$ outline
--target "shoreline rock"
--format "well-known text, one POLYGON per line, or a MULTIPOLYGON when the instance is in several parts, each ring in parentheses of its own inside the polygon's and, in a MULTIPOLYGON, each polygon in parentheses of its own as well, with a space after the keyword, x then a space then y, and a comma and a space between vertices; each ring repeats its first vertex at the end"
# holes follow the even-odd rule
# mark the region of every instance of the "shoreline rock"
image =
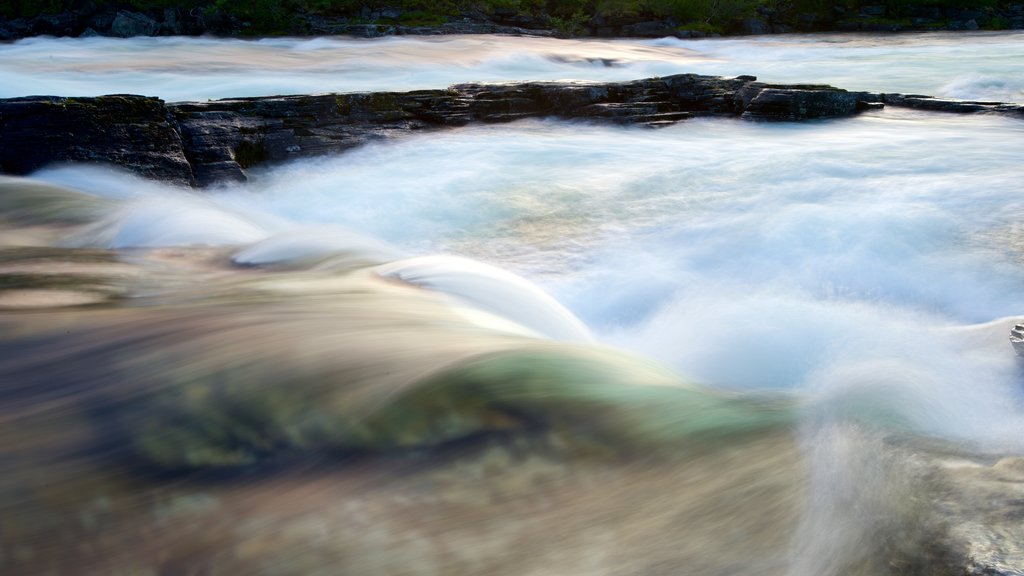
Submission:
POLYGON ((754 76, 723 77, 682 74, 667 77, 608 83, 556 82, 526 82, 502 84, 463 84, 435 90, 257 97, 168 104, 154 97, 123 95, 81 98, 42 96, 0 99, 0 172, 22 176, 52 163, 71 162, 111 163, 147 177, 184 185, 206 187, 220 183, 246 180, 245 170, 254 166, 343 151, 373 141, 400 136, 411 132, 480 123, 496 123, 546 117, 606 123, 659 127, 697 116, 735 117, 758 121, 798 121, 844 117, 887 105, 941 112, 1010 114, 1024 118, 1024 105, 939 99, 926 96, 853 92, 825 85, 781 85, 758 82, 754 76))

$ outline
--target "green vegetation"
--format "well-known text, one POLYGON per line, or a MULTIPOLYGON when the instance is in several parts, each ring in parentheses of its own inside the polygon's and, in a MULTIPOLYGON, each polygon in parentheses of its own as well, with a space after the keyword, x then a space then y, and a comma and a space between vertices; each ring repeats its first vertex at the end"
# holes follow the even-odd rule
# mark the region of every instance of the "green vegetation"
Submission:
POLYGON ((851 18, 865 22, 870 18, 910 25, 910 19, 930 10, 934 13, 930 21, 942 23, 948 11, 969 10, 978 12, 977 23, 984 29, 1002 29, 1013 25, 1004 10, 1015 0, 183 0, 0 0, 0 18, 27 18, 70 11, 129 10, 155 15, 167 8, 177 9, 179 15, 200 18, 210 30, 219 33, 250 35, 301 34, 307 29, 310 18, 346 18, 350 23, 415 26, 434 26, 468 17, 485 16, 497 21, 515 22, 554 30, 562 35, 585 35, 609 21, 619 25, 654 20, 671 20, 682 29, 701 32, 731 31, 743 19, 771 13, 776 20, 797 25, 798 20, 824 23, 851 18))

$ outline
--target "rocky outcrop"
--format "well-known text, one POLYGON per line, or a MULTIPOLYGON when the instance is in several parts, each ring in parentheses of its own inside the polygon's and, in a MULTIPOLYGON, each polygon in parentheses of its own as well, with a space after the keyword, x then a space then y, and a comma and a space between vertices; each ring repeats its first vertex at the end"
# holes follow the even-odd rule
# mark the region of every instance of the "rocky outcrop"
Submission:
POLYGON ((850 116, 862 110, 890 105, 946 112, 1023 114, 1021 105, 945 100, 921 96, 851 92, 825 85, 778 85, 759 82, 752 75, 732 78, 683 74, 666 77, 611 83, 533 82, 502 84, 464 84, 436 90, 242 98, 203 102, 167 104, 156 98, 123 95, 94 98, 32 97, 0 100, 0 171, 23 175, 51 163, 73 161, 113 163, 154 179, 201 186, 246 179, 245 170, 255 165, 342 151, 373 141, 418 131, 470 124, 506 122, 531 117, 549 117, 659 127, 697 116, 727 116, 766 121, 795 121, 850 116))
POLYGON ((978 113, 991 113, 1006 114, 1024 117, 1024 105, 996 102, 972 101, 963 100, 941 99, 923 95, 885 94, 878 94, 878 102, 890 105, 930 111, 959 113, 963 114, 978 113))
POLYGON ((835 89, 826 85, 768 85, 756 82, 751 82, 741 87, 736 96, 742 103, 742 117, 748 119, 773 120, 784 120, 788 121, 846 116, 871 107, 874 99, 866 92, 849 92, 835 89))
POLYGON ((0 100, 0 170, 9 174, 25 174, 52 163, 71 162, 109 163, 125 167, 146 177, 186 185, 193 184, 192 169, 184 154, 180 133, 164 102, 157 98, 129 95, 114 95, 92 98, 71 98, 40 96, 0 100))
POLYGON ((160 28, 160 24, 155 20, 143 14, 121 10, 117 13, 110 26, 109 33, 112 36, 124 38, 139 36, 152 36, 156 34, 160 28))
POLYGON ((606 84, 535 82, 493 85, 465 84, 439 90, 245 98, 195 103, 164 104, 159 99, 133 96, 90 98, 31 97, 0 101, 0 169, 10 174, 24 174, 56 161, 109 162, 151 177, 182 183, 193 181, 200 186, 245 179, 244 170, 257 164, 340 151, 371 141, 420 130, 480 122, 492 123, 547 116, 624 124, 665 125, 697 115, 740 116, 751 119, 789 120, 850 115, 857 111, 858 94, 826 86, 778 86, 759 83, 752 77, 725 78, 687 74, 675 76, 606 84))

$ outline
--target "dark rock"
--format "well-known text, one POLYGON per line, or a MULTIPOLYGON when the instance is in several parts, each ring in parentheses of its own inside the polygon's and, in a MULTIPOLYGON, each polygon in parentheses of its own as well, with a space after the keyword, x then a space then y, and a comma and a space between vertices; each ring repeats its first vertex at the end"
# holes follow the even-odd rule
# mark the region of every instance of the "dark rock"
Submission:
POLYGON ((822 27, 820 14, 812 13, 799 13, 796 18, 796 26, 798 30, 805 31, 813 31, 818 30, 822 27))
POLYGON ((107 9, 93 13, 86 18, 86 27, 94 29, 101 35, 109 35, 111 27, 117 15, 115 11, 107 9))
POLYGON ((436 129, 479 122, 493 123, 548 116, 597 122, 661 126, 696 116, 730 116, 753 120, 788 121, 842 117, 888 105, 940 112, 1008 114, 1024 118, 1024 105, 937 99, 918 95, 851 92, 825 85, 776 85, 759 82, 752 75, 727 78, 689 74, 612 83, 532 82, 501 84, 463 84, 440 90, 246 98, 164 105, 159 99, 136 96, 111 96, 95 98, 32 97, 0 100, 0 172, 24 174, 56 161, 110 162, 150 177, 207 187, 220 182, 245 180, 245 169, 261 164, 342 151, 376 140, 397 137, 415 130, 436 129))
POLYGON ((677 30, 677 24, 667 21, 646 21, 633 24, 622 26, 621 31, 623 36, 632 37, 664 37, 674 35, 677 30))
POLYGON ((931 111, 967 114, 968 113, 990 113, 1024 117, 1024 105, 995 102, 984 102, 934 98, 929 96, 896 94, 879 94, 881 101, 888 105, 931 111))
POLYGON ((761 18, 745 18, 740 21, 739 26, 739 31, 741 34, 754 35, 762 35, 770 33, 771 29, 770 26, 766 20, 761 18))
POLYGON ((109 163, 125 167, 145 176, 187 186, 193 182, 191 167, 186 159, 178 130, 161 99, 138 96, 115 95, 92 98, 29 97, 0 100, 0 171, 11 174, 26 174, 52 163, 67 162, 109 163))
POLYGON ((174 8, 165 8, 163 11, 163 18, 159 25, 156 33, 162 35, 182 35, 185 29, 179 17, 178 9, 174 8))
POLYGON ((746 119, 765 120, 796 120, 837 117, 851 115, 859 111, 858 102, 863 99, 860 93, 849 92, 828 86, 808 85, 775 86, 752 82, 740 89, 737 95, 743 103, 742 117, 746 119))
POLYGON ((4 41, 13 40, 31 35, 32 31, 31 27, 27 21, 23 19, 13 19, 4 21, 0 20, 0 41, 4 41))
MULTIPOLYGON (((698 115, 741 115, 759 92, 772 88, 749 76, 732 79, 686 74, 662 78, 603 84, 538 82, 491 85, 466 84, 440 90, 238 99, 170 105, 181 128, 182 138, 199 185, 208 185, 226 179, 241 180, 247 163, 239 158, 242 149, 251 163, 284 161, 291 158, 342 151, 373 140, 397 136, 415 130, 463 125, 474 122, 504 122, 531 117, 552 116, 603 122, 660 126, 698 115), (735 97, 742 88, 754 85, 746 100, 735 97)), ((856 94, 818 85, 814 90, 803 86, 797 91, 815 93, 794 98, 792 111, 769 113, 766 99, 754 102, 750 118, 794 119, 836 116, 857 113, 856 94)), ((786 94, 794 89, 778 86, 773 93, 786 94)))
POLYGON ((118 11, 110 26, 110 35, 112 36, 125 38, 137 36, 152 36, 157 32, 159 25, 155 20, 143 14, 126 11, 118 11))
POLYGON ((530 117, 551 116, 607 122, 661 126, 697 115, 742 115, 752 118, 791 119, 827 117, 856 113, 855 94, 830 88, 776 87, 755 82, 750 76, 732 79, 688 74, 659 78, 607 84, 538 82, 494 85, 466 84, 440 90, 251 98, 165 105, 160 100, 137 97, 109 97, 93 99, 30 98, 0 101, 0 159, 3 171, 22 175, 50 162, 82 160, 114 163, 149 176, 180 182, 194 181, 199 186, 246 179, 244 169, 262 163, 341 151, 378 139, 394 137, 415 130, 463 125, 474 122, 504 122, 530 117), (13 146, 24 139, 29 146, 13 146), (35 118, 34 130, 28 118, 35 118))
POLYGON ((30 26, 32 35, 74 36, 77 23, 75 15, 67 11, 54 14, 43 14, 34 18, 30 22, 30 26))
POLYGON ((902 22, 890 21, 866 21, 860 23, 860 29, 869 32, 898 32, 904 30, 905 26, 902 22))

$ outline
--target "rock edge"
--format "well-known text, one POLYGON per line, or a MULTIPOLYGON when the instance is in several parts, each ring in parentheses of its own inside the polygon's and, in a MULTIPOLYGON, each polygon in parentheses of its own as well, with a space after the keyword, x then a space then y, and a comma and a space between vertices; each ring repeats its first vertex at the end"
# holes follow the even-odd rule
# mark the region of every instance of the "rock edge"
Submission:
POLYGON ((826 85, 804 84, 785 85, 760 83, 754 76, 723 77, 681 74, 664 77, 612 83, 555 82, 523 82, 499 84, 462 84, 435 90, 256 97, 168 104, 157 98, 133 95, 113 95, 89 98, 33 96, 0 100, 0 173, 24 175, 53 163, 82 162, 114 164, 141 175, 175 184, 202 187, 247 179, 245 170, 256 165, 344 151, 371 141, 400 136, 415 131, 543 117, 659 127, 697 116, 735 117, 763 121, 797 121, 845 117, 887 105, 941 112, 1011 114, 1024 118, 1023 105, 938 99, 926 96, 853 92, 826 85))

